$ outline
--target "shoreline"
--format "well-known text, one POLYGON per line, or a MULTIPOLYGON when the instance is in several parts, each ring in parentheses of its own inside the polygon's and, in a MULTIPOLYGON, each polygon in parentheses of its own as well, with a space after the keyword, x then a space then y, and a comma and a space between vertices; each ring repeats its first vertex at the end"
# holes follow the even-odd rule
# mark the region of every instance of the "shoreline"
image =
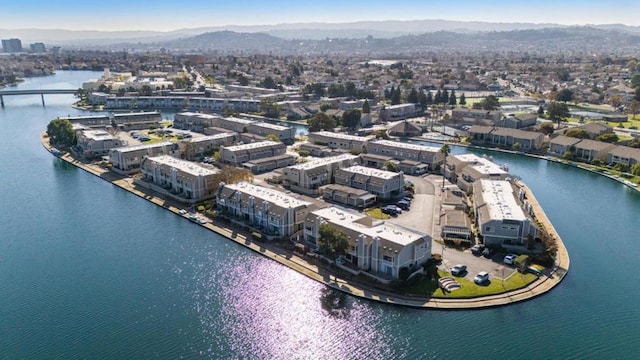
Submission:
MULTIPOLYGON (((250 233, 214 219, 204 224, 197 224, 225 238, 265 256, 311 279, 338 290, 357 297, 388 304, 420 308, 451 310, 457 309, 462 310, 477 309, 507 305, 532 299, 548 292, 562 281, 569 269, 569 259, 567 251, 561 239, 528 187, 521 182, 517 184, 526 191, 529 201, 532 205, 537 219, 557 241, 558 250, 554 267, 548 276, 544 275, 525 287, 505 293, 472 298, 433 298, 403 295, 379 289, 357 281, 339 278, 340 275, 315 262, 310 262, 290 251, 269 243, 252 241, 250 233)), ((93 164, 88 164, 74 158, 68 153, 61 154, 49 144, 44 131, 41 135, 41 143, 46 150, 62 160, 127 191, 188 220, 186 216, 179 213, 182 207, 177 203, 163 199, 149 191, 145 193, 134 186, 132 178, 119 175, 93 164)))
POLYGON ((458 146, 472 149, 490 151, 524 156, 561 164, 572 167, 579 168, 586 171, 609 178, 622 184, 633 190, 640 192, 640 186, 618 176, 605 173, 603 172, 609 170, 601 167, 602 172, 588 167, 582 166, 582 163, 574 161, 570 161, 555 157, 551 155, 541 155, 498 148, 484 147, 470 144, 458 143, 448 141, 429 139, 417 137, 413 137, 409 138, 405 138, 414 141, 432 142, 442 144, 447 143, 454 146, 458 146))

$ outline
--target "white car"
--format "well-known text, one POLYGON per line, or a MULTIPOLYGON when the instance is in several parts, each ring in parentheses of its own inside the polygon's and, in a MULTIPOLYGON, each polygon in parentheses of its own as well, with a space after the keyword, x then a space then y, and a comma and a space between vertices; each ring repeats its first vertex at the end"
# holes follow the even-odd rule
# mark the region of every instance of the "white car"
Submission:
POLYGON ((473 280, 476 284, 480 285, 484 284, 489 281, 489 275, 486 271, 482 271, 475 276, 473 280))
POLYGON ((517 257, 519 256, 515 254, 509 254, 504 257, 503 261, 505 264, 512 265, 517 257))
POLYGON ((181 209, 180 211, 179 209, 179 214, 183 215, 187 214, 187 211, 185 209, 181 209))
POLYGON ((467 271, 467 269, 466 265, 462 264, 456 264, 451 270, 451 274, 455 276, 459 276, 464 275, 467 271))

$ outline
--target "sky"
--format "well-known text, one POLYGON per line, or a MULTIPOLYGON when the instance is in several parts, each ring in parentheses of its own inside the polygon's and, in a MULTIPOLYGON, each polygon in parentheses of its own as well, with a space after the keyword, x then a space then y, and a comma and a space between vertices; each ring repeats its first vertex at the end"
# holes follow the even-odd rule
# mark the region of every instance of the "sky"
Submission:
POLYGON ((26 28, 111 31, 140 30, 169 31, 184 28, 209 27, 231 25, 269 25, 285 23, 316 22, 338 23, 373 20, 411 20, 434 19, 470 21, 501 22, 553 23, 571 25, 622 23, 628 25, 640 26, 640 1, 618 0, 603 1, 585 0, 540 0, 536 1, 472 0, 392 0, 326 0, 320 1, 286 0, 279 1, 259 0, 158 0, 152 1, 140 0, 77 1, 67 0, 3 0, 0 6, 0 29, 22 29, 26 28))

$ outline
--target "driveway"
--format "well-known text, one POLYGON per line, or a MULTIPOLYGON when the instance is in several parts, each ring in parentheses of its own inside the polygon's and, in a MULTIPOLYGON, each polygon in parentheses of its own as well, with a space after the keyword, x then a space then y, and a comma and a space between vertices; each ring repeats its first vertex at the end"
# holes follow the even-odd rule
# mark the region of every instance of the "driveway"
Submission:
POLYGON ((415 192, 410 211, 406 211, 397 217, 389 219, 389 222, 422 232, 429 234, 433 232, 434 208, 435 204, 434 185, 429 181, 421 177, 405 175, 405 180, 411 181, 415 186, 415 192))

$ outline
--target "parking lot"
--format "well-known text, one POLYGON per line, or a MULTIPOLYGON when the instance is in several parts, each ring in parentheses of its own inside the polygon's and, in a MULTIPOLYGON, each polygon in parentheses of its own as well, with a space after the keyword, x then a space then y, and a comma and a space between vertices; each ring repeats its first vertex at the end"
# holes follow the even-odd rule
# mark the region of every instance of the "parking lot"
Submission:
POLYGON ((490 259, 480 256, 473 255, 469 249, 461 251, 454 248, 446 247, 434 241, 432 249, 432 253, 441 253, 443 260, 439 268, 450 273, 451 268, 457 264, 463 264, 467 266, 467 272, 463 277, 471 282, 474 276, 481 271, 487 271, 490 275, 490 279, 497 278, 505 279, 517 270, 512 266, 504 264, 503 259, 506 253, 498 253, 490 259))

